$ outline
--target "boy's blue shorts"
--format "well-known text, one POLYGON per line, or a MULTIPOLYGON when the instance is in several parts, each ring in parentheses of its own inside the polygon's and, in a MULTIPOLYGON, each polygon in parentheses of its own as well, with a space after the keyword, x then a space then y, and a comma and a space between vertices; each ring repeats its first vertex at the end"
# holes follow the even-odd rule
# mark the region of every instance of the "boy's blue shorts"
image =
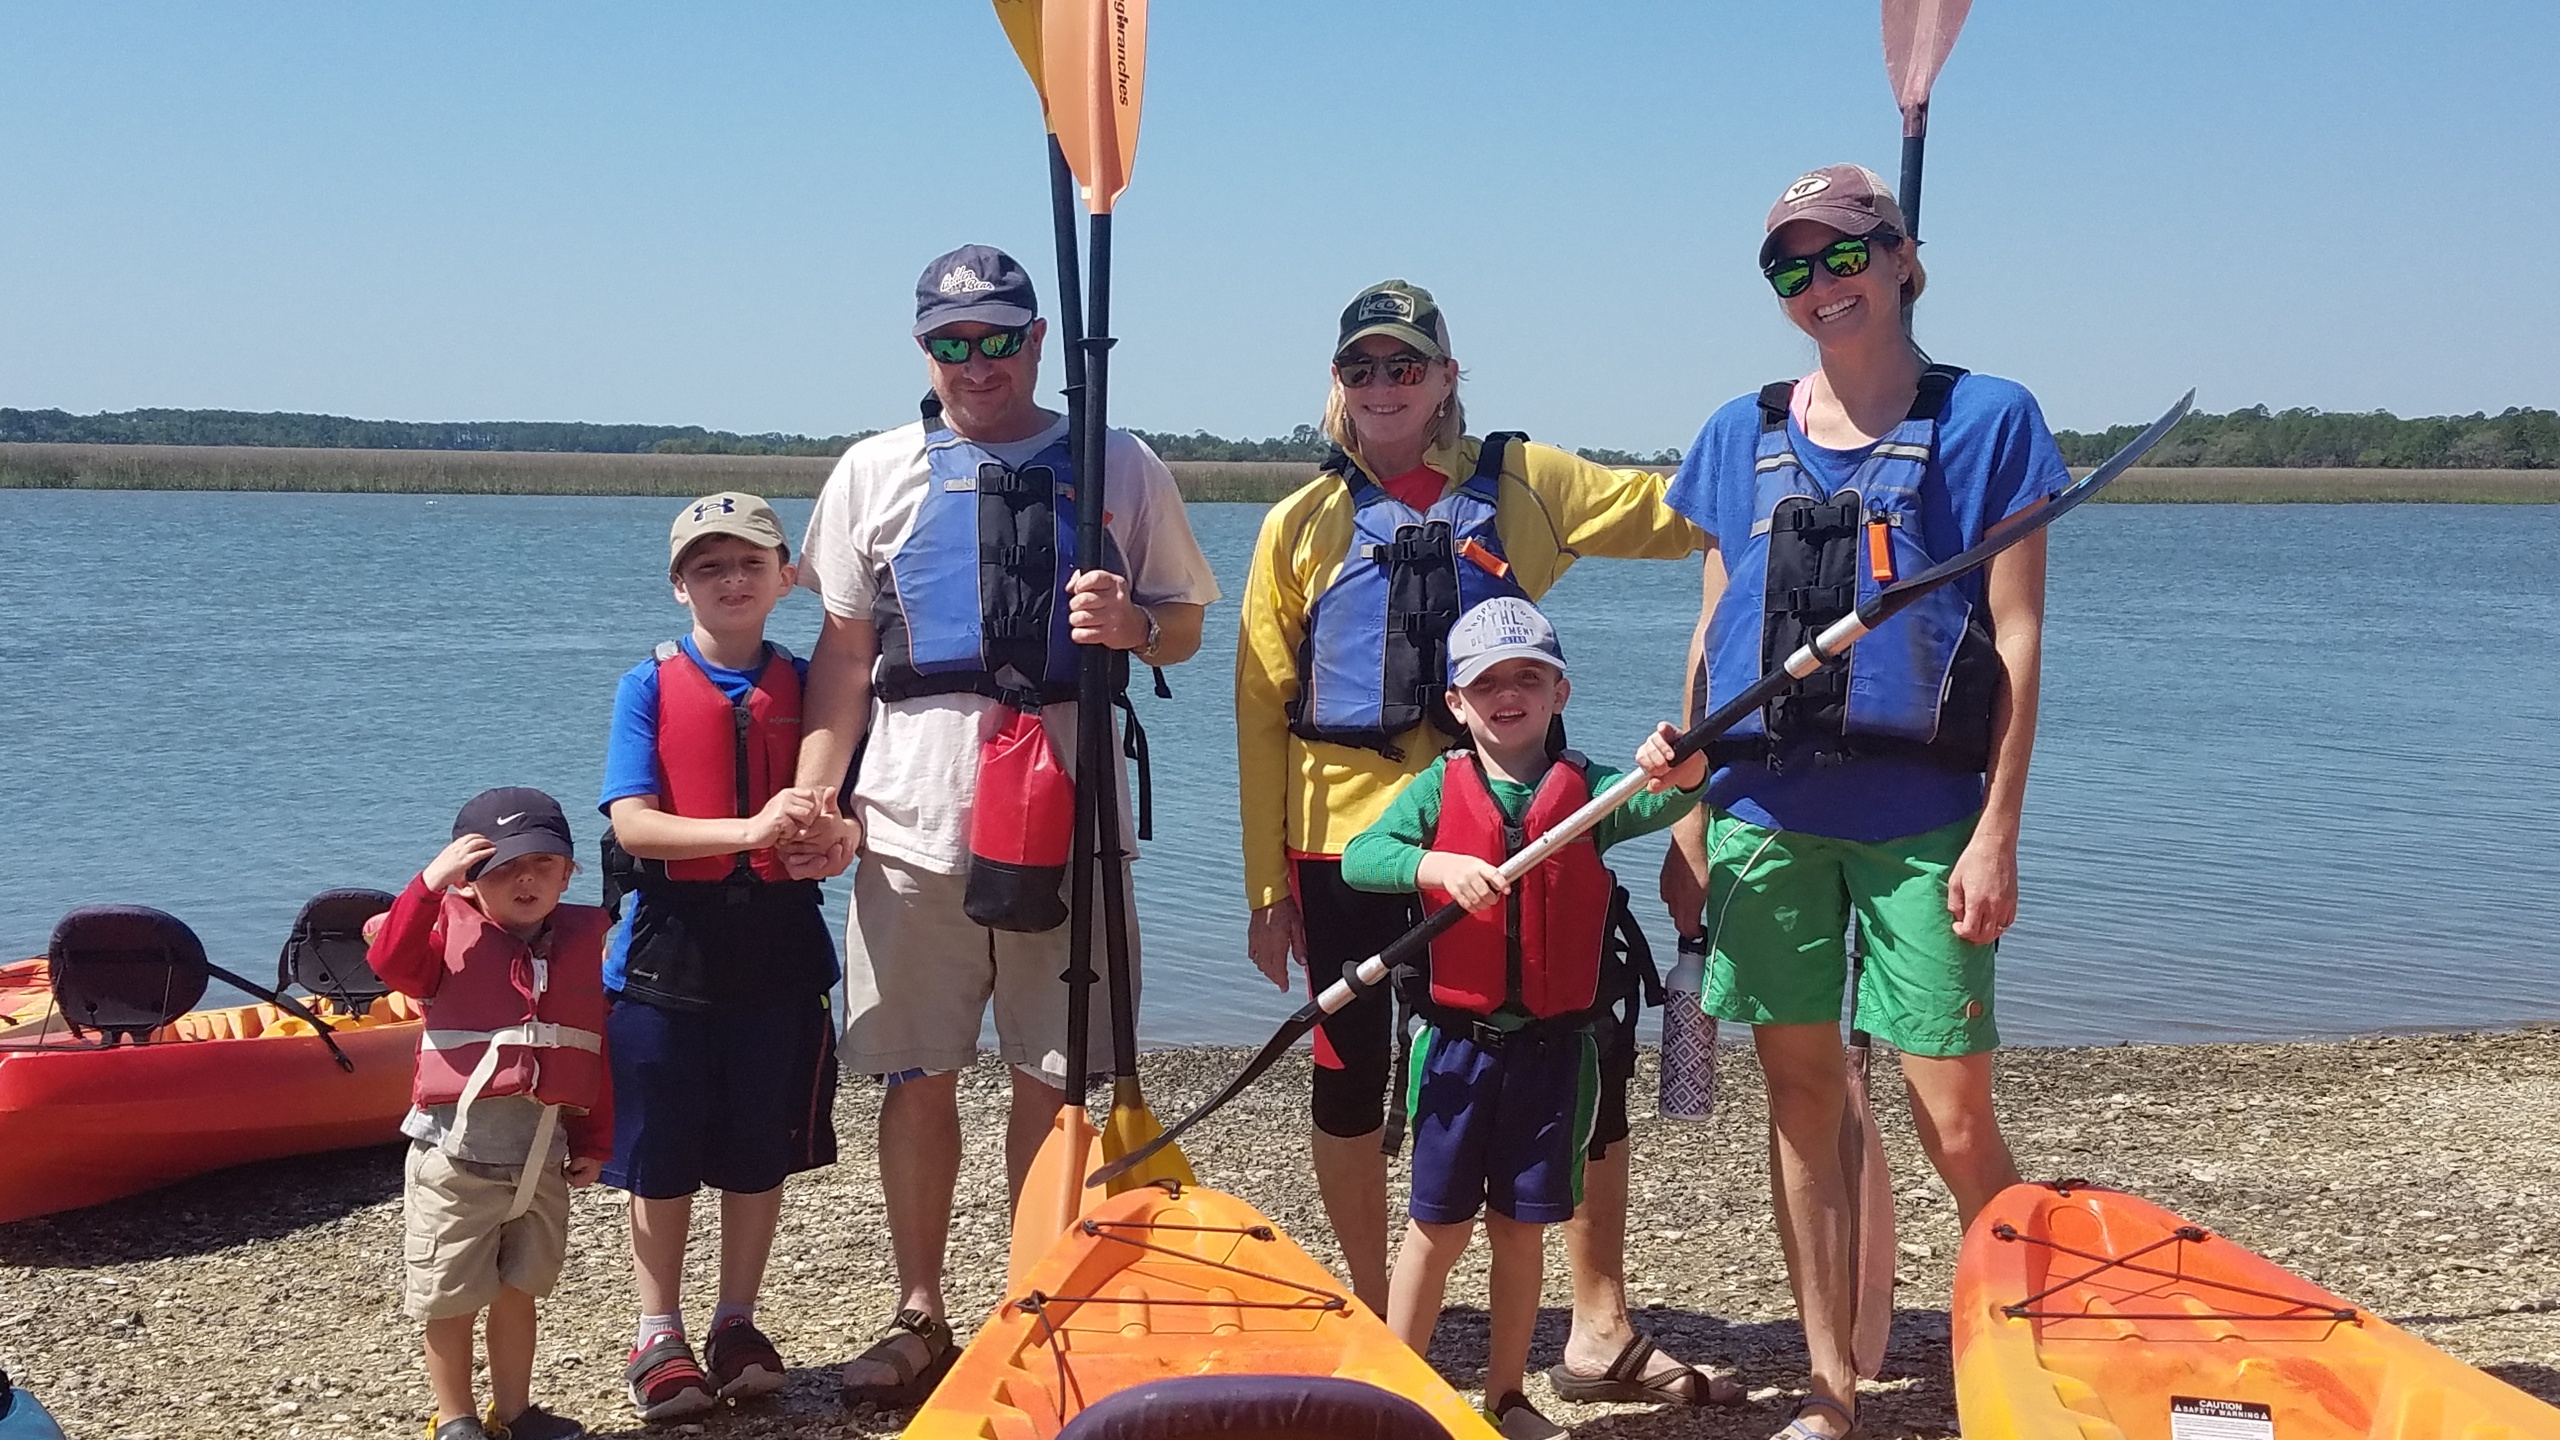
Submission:
POLYGON ((687 1197, 704 1187, 747 1195, 772 1189, 793 1173, 833 1163, 838 1153, 831 1119, 837 1080, 834 1029, 824 994, 793 999, 744 1001, 701 1010, 677 1010, 617 996, 608 1019, 607 1034, 614 1092, 614 1151, 600 1181, 644 1199, 687 1197))
POLYGON ((1581 1201, 1585 1154, 1596 1122, 1600 1084, 1597 1043, 1590 1029, 1509 1035, 1498 1047, 1426 1024, 1414 1039, 1408 1076, 1407 1105, 1413 1148, 1410 1216, 1425 1225, 1470 1222, 1484 1206, 1523 1224, 1555 1224, 1569 1219, 1581 1201))

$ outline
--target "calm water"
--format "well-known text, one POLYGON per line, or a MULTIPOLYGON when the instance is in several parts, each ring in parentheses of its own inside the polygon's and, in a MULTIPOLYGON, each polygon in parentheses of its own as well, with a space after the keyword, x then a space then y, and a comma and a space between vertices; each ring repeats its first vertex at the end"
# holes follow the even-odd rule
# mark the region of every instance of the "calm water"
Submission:
MULTIPOLYGON (((2560 507, 2090 507, 2057 529, 2044 711, 2023 846, 2024 912, 2001 957, 2003 1029, 2013 1042, 2244 1038, 2559 1020, 2560 846, 2560 507)), ((264 978, 300 900, 330 885, 397 886, 440 847, 459 801, 492 784, 536 784, 562 797, 588 846, 615 676, 684 623, 658 572, 665 500, 0 492, 0 676, 0 955, 38 953, 59 914, 83 902, 132 901, 172 909, 202 932, 218 962, 264 978)), ((1236 608, 1216 606, 1204 658, 1174 672, 1175 702, 1142 699, 1157 758, 1158 837, 1139 869, 1150 978, 1143 1032, 1153 1042, 1258 1040, 1289 1007, 1243 960, 1228 670, 1236 608)), ((1584 562, 1549 601, 1576 663, 1575 741, 1596 756, 1619 757, 1672 705, 1697 590, 1690 566, 1584 562)), ((1258 508, 1203 505, 1194 523, 1231 596, 1241 586, 1258 508)), ((804 595, 776 615, 776 638, 805 647, 818 615, 804 595)), ((1619 871, 1649 894, 1659 841, 1621 853, 1619 871)))

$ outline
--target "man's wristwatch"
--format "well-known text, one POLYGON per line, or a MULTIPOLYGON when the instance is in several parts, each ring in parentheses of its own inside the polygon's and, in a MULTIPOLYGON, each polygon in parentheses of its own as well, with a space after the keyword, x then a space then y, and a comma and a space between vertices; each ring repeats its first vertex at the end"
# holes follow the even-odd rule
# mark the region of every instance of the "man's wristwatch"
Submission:
POLYGON ((1151 664, 1161 638, 1161 627, 1153 612, 1141 606, 1140 611, 1146 622, 1145 636, 1142 644, 1135 648, 1133 652, 1140 660, 1151 664))

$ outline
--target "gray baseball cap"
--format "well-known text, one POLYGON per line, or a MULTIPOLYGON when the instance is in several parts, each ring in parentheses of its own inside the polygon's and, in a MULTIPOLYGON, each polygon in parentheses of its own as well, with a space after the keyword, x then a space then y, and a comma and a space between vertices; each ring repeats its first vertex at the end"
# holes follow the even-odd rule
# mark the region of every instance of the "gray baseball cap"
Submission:
POLYGON ((1886 182, 1872 170, 1852 164, 1838 164, 1807 172, 1790 183, 1768 214, 1759 262, 1764 266, 1777 256, 1776 231, 1797 219, 1815 221, 1853 237, 1885 232, 1901 237, 1909 232, 1902 211, 1886 182))
POLYGON ((1516 597, 1498 597, 1482 602, 1465 613, 1452 628, 1448 647, 1451 685, 1464 688, 1496 663, 1516 657, 1546 662, 1562 675, 1567 669, 1558 635, 1551 623, 1531 602, 1516 597))
POLYGON ((918 279, 914 337, 920 338, 953 323, 976 322, 1007 328, 1029 325, 1038 316, 1038 304, 1031 278, 1012 257, 990 245, 965 245, 931 261, 918 279))
POLYGON ((719 492, 691 502, 678 512, 671 526, 669 560, 671 572, 694 542, 713 535, 732 535, 764 548, 777 550, 788 560, 788 543, 776 513, 765 499, 741 492, 719 492))
POLYGON ((1335 354, 1340 356, 1359 340, 1372 335, 1388 335, 1403 342, 1428 359, 1445 359, 1450 351, 1446 322, 1430 292, 1401 279, 1390 279, 1365 288, 1343 311, 1335 354))

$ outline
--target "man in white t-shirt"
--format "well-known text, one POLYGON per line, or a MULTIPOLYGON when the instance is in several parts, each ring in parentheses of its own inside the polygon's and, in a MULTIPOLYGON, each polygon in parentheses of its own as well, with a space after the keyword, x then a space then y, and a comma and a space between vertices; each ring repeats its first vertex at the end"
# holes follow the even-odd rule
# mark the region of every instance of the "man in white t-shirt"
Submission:
MULTIPOLYGON (((901 1291, 899 1315, 879 1343, 844 1368, 847 1401, 913 1404, 939 1379, 954 1351, 942 1294, 944 1251, 961 1152, 955 1080, 973 1059, 989 999, 1013 1086, 1005 1159, 1014 1194, 1065 1096, 1067 926, 1036 934, 986 929, 966 917, 963 901, 980 746, 1005 703, 989 692, 1021 687, 1024 677, 1009 663, 988 677, 974 638, 955 678, 951 655, 928 656, 940 637, 1001 634, 995 616, 981 616, 980 569, 981 547, 974 494, 986 476, 1069 472, 1065 419, 1034 400, 1045 331, 1029 276, 1001 250, 969 245, 935 260, 919 279, 915 336, 924 350, 933 393, 926 420, 859 441, 842 457, 822 490, 804 539, 800 582, 821 594, 826 619, 808 670, 800 782, 836 784, 861 745, 851 814, 832 841, 861 852, 846 954, 849 1023, 840 1054, 846 1068, 886 1080, 879 1135, 887 1216, 901 1291)), ((1116 428, 1107 434, 1107 528, 1127 575, 1082 568, 1058 592, 1074 643, 1107 645, 1157 667, 1189 659, 1199 647, 1204 606, 1220 597, 1169 470, 1140 440, 1116 428)), ((1075 706, 1056 702, 1039 710, 1059 757, 1075 756, 1075 706)), ((1107 1074, 1107 1025, 1092 1025, 1090 1073, 1107 1074)), ((1126 774, 1117 788, 1128 836, 1126 774)))

